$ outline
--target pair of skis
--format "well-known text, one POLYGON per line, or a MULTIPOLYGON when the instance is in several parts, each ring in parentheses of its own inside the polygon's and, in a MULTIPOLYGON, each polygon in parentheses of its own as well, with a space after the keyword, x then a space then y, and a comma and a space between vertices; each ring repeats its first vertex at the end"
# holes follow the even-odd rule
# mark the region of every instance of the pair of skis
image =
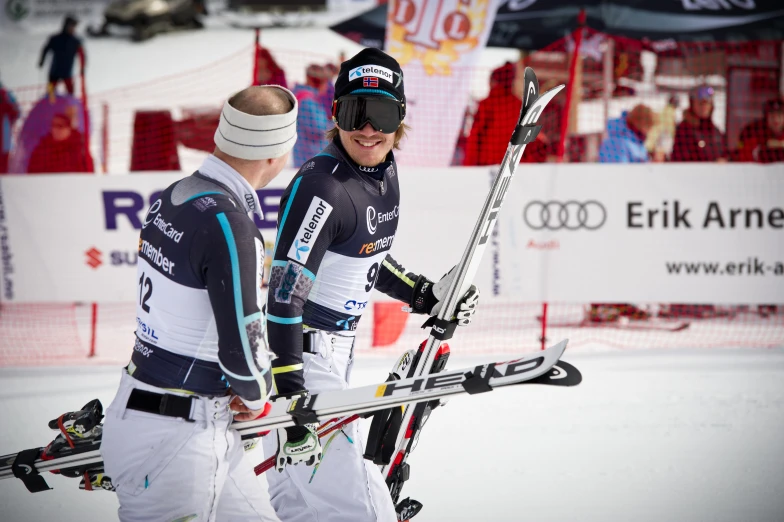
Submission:
MULTIPOLYGON (((441 399, 463 393, 483 393, 498 387, 527 383, 573 386, 582 380, 577 368, 559 360, 566 347, 566 340, 542 352, 506 362, 491 363, 465 370, 445 371, 439 360, 443 357, 442 342, 452 337, 457 323, 453 319, 458 303, 472 283, 516 168, 527 144, 536 139, 541 128, 536 122, 546 106, 564 85, 540 94, 534 70, 526 67, 521 113, 497 175, 486 200, 437 317, 432 317, 423 325, 431 327, 429 336, 411 365, 407 378, 378 385, 274 400, 270 413, 265 418, 231 425, 246 437, 256 437, 261 432, 298 424, 318 422, 322 419, 332 419, 318 430, 322 437, 365 413, 382 411, 376 426, 381 437, 376 439, 376 446, 367 450, 367 456, 380 464, 401 521, 410 518, 421 508, 421 504, 408 500, 398 503, 401 489, 409 474, 408 458, 423 424, 441 399), (402 407, 398 419, 390 408, 402 407)), ((39 473, 45 471, 84 473, 87 490, 91 469, 102 469, 99 449, 100 437, 99 433, 93 444, 84 444, 77 454, 74 449, 66 456, 47 455, 46 448, 38 448, 3 457, 0 461, 0 479, 15 476, 23 480, 31 492, 48 488, 39 473)), ((269 466, 267 461, 258 467, 269 466)))
MULTIPOLYGON (((541 129, 536 123, 546 106, 564 86, 560 85, 540 94, 539 84, 533 69, 526 67, 524 74, 524 88, 520 116, 509 142, 506 152, 463 255, 455 270, 456 274, 444 299, 444 303, 437 317, 430 318, 423 326, 430 326, 430 333, 409 376, 422 377, 431 372, 439 372, 444 366, 436 361, 442 356, 441 343, 451 338, 457 325, 453 320, 459 302, 469 289, 475 276, 517 166, 527 144, 535 140, 541 129)), ((399 520, 406 520, 420 510, 422 505, 408 499, 399 503, 400 491, 410 472, 408 457, 416 444, 422 426, 437 403, 410 405, 403 406, 401 425, 405 429, 398 429, 392 459, 387 458, 387 451, 379 462, 397 510, 399 520)))
MULTIPOLYGON (((231 427, 245 437, 258 437, 259 433, 295 425, 316 422, 322 419, 332 419, 318 430, 320 437, 354 420, 364 413, 445 399, 456 395, 488 392, 496 388, 528 383, 562 386, 574 386, 582 380, 578 370, 560 359, 567 345, 565 340, 543 351, 530 354, 510 361, 494 362, 460 370, 444 371, 435 374, 401 379, 367 386, 274 400, 267 416, 252 421, 233 423, 231 427)), ((49 451, 52 445, 45 448, 36 448, 0 457, 0 479, 16 477, 21 479, 33 493, 48 488, 39 473, 50 471, 76 477, 102 468, 100 449, 101 408, 91 401, 95 422, 89 426, 69 425, 63 423, 62 417, 51 422, 50 427, 69 433, 73 442, 64 444, 58 436, 53 445, 64 449, 63 453, 49 451)))

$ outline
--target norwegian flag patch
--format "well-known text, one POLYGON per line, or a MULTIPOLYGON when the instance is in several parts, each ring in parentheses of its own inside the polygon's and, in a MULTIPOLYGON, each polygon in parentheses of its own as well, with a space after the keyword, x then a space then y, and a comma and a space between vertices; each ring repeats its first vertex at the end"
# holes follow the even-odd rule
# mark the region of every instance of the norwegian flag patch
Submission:
POLYGON ((378 78, 372 77, 367 77, 363 78, 363 83, 364 87, 369 87, 378 88, 379 86, 379 82, 378 78))

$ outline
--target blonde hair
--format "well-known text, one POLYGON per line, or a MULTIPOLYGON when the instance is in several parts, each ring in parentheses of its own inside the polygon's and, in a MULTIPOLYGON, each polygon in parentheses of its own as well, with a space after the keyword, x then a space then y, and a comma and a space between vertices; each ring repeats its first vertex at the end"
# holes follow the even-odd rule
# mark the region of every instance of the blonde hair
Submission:
POLYGON ((639 104, 634 106, 627 116, 627 122, 629 122, 638 129, 649 129, 656 125, 659 119, 657 114, 649 107, 643 104, 639 104))
MULTIPOLYGON (((400 150, 399 144, 405 136, 406 137, 408 131, 412 128, 403 122, 402 121, 395 133, 393 148, 396 150, 400 150)), ((339 133, 339 130, 337 126, 335 126, 328 130, 325 135, 327 140, 331 141, 337 137, 339 133)))

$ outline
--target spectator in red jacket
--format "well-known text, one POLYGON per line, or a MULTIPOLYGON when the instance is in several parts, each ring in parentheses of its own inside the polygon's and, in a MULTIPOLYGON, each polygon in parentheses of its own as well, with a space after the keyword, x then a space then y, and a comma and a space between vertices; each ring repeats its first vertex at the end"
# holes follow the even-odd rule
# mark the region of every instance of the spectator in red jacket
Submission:
POLYGON ((750 162, 754 161, 763 163, 784 161, 784 99, 779 98, 766 101, 763 110, 763 118, 754 121, 745 126, 739 135, 738 154, 738 161, 750 162))
POLYGON ((257 56, 258 64, 256 85, 279 85, 288 88, 285 73, 272 56, 268 49, 261 47, 257 56))
POLYGON ((714 107, 714 89, 709 86, 700 86, 691 92, 689 100, 689 107, 683 112, 683 120, 677 125, 673 146, 671 161, 682 162, 703 162, 726 161, 727 153, 724 136, 718 128, 712 122, 712 115, 714 107))
MULTIPOLYGON (((490 82, 490 92, 487 98, 479 102, 470 133, 466 141, 464 165, 493 165, 500 164, 506 151, 512 133, 517 123, 520 112, 522 88, 515 88, 515 84, 520 82, 516 65, 510 62, 492 71, 490 82)), ((541 138, 527 146, 523 161, 545 161, 547 157, 547 144, 543 135, 541 138)))
POLYGON ((44 136, 32 152, 27 170, 29 174, 52 173, 89 173, 95 171, 91 157, 86 154, 83 135, 73 127, 70 118, 64 114, 56 114, 52 120, 50 133, 44 136))
POLYGON ((20 111, 19 106, 11 92, 3 87, 0 82, 0 175, 8 172, 8 161, 12 145, 13 126, 20 116, 20 111))

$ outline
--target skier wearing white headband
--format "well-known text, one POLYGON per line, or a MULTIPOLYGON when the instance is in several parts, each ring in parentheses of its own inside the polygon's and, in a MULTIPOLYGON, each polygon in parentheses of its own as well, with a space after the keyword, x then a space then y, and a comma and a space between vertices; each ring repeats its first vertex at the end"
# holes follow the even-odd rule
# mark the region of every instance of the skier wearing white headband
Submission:
POLYGON ((130 363, 123 370, 118 393, 106 413, 101 448, 106 474, 92 477, 95 487, 114 487, 120 503, 119 518, 124 521, 179 520, 278 520, 244 453, 239 433, 228 428, 233 420, 249 420, 262 416, 272 390, 271 357, 264 340, 263 301, 260 289, 264 266, 264 243, 253 217, 262 213, 256 191, 266 185, 284 168, 296 139, 297 100, 290 91, 278 86, 248 87, 225 102, 214 139, 217 148, 194 174, 171 185, 153 202, 144 220, 138 246, 136 338, 130 363))

